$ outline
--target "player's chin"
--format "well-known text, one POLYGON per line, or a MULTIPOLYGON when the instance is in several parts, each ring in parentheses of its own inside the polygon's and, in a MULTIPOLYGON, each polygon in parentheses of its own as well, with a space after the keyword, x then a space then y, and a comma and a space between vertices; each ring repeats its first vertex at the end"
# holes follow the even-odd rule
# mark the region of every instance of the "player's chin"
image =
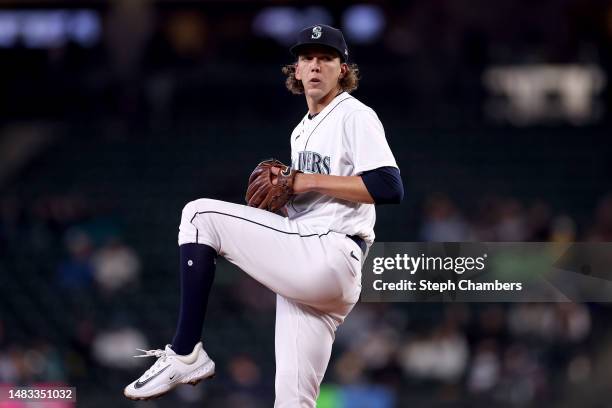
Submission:
POLYGON ((319 98, 323 97, 325 93, 323 89, 318 87, 307 87, 305 90, 306 95, 312 98, 319 98))

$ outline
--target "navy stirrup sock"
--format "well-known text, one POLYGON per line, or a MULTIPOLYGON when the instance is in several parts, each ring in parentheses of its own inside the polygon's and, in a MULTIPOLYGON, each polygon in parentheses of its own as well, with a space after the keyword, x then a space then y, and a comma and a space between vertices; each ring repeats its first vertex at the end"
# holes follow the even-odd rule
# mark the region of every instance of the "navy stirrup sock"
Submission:
POLYGON ((216 251, 211 246, 200 244, 188 243, 180 246, 180 263, 181 299, 179 319, 174 338, 172 342, 172 348, 177 354, 184 355, 190 354, 195 346, 200 340, 206 312, 210 290, 214 279, 216 251))

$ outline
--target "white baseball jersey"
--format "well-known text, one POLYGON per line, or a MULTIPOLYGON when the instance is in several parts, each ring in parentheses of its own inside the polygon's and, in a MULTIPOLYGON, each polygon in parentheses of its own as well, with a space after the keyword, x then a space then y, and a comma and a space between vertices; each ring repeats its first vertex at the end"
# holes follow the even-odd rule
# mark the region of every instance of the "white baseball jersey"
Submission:
MULTIPOLYGON (((398 167, 387 142, 382 124, 373 110, 346 92, 342 92, 314 118, 310 119, 307 114, 291 134, 292 166, 306 173, 314 173, 344 176, 359 175, 363 172, 385 166, 398 167)), ((289 218, 309 227, 314 231, 324 233, 330 230, 350 235, 360 235, 370 246, 374 240, 375 209, 373 204, 354 203, 313 192, 298 195, 288 206, 289 218)))

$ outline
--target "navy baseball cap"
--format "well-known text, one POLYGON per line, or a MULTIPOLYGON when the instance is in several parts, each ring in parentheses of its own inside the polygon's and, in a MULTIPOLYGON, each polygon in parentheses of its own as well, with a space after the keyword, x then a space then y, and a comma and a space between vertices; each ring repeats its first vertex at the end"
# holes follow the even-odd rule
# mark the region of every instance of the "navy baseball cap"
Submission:
POLYGON ((320 45, 332 48, 338 52, 342 61, 347 62, 349 54, 347 46, 343 35, 340 30, 327 25, 317 24, 306 28, 300 31, 297 37, 297 42, 290 48, 290 52, 296 57, 298 57, 300 48, 309 45, 320 45))

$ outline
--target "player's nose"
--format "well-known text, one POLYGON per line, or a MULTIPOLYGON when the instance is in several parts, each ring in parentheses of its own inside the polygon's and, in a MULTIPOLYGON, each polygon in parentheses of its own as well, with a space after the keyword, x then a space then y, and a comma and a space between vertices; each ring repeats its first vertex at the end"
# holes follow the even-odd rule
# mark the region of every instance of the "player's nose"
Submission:
POLYGON ((321 68, 321 60, 316 57, 314 57, 311 62, 310 66, 310 70, 312 71, 316 71, 318 72, 321 68))
POLYGON ((320 62, 318 59, 314 58, 313 59, 311 65, 311 71, 317 71, 317 73, 320 69, 320 62))

